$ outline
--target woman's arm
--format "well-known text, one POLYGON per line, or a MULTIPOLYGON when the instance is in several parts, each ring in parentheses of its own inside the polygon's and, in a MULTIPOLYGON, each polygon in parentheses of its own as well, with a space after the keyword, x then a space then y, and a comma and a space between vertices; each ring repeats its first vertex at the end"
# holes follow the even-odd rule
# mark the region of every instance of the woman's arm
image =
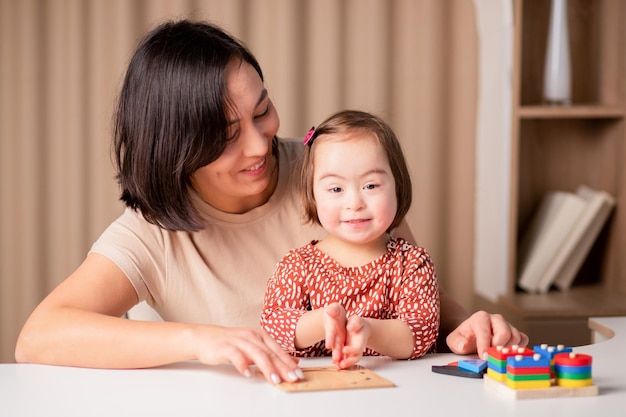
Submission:
MULTIPOLYGON (((491 314, 484 311, 478 311, 470 315, 466 310, 449 295, 443 289, 440 284, 440 328, 437 343, 437 351, 442 352, 452 352, 463 355, 477 353, 482 357, 488 347, 498 345, 509 345, 516 344, 524 346, 528 344, 528 337, 513 326, 499 314, 491 314)), ((393 235, 405 238, 409 242, 415 244, 415 239, 407 223, 404 220, 393 235)))
MULTIPOLYGON (((440 304, 440 325, 439 334, 437 342, 437 352, 449 352, 453 351, 447 346, 447 337, 462 323, 471 315, 458 303, 440 286, 439 288, 440 304)), ((460 342, 460 340, 457 344, 457 348, 460 342)))
POLYGON ((47 296, 33 312, 25 324, 17 341, 15 356, 17 361, 58 365, 101 368, 142 368, 195 359, 209 365, 230 362, 243 374, 250 375, 250 364, 256 364, 269 381, 292 380, 298 374, 297 361, 286 353, 262 329, 227 328, 216 326, 166 322, 142 322, 120 318, 124 313, 138 301, 133 287, 122 271, 110 259, 98 254, 90 254, 79 268, 47 296))

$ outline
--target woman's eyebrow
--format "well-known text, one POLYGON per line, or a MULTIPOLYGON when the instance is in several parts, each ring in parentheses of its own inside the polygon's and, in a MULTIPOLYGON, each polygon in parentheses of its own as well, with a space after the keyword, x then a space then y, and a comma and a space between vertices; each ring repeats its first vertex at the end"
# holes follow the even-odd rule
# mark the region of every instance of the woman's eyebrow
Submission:
POLYGON ((262 103, 268 95, 268 93, 267 89, 264 88, 261 93, 259 98, 255 106, 255 107, 262 103))
MULTIPOLYGON (((267 89, 264 88, 261 93, 255 105, 255 108, 259 106, 267 97, 268 96, 268 92, 267 89)), ((227 127, 240 121, 238 117, 237 119, 235 119, 228 121, 227 126, 227 127)))

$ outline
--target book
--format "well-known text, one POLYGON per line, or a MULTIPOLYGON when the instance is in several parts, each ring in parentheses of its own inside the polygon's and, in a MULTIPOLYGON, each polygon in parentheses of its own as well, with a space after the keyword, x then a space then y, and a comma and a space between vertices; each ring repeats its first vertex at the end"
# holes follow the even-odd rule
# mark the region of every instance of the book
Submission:
POLYGON ((518 286, 524 290, 531 293, 538 292, 539 282, 551 261, 564 243, 569 232, 583 213, 586 201, 576 194, 564 191, 557 190, 548 192, 542 199, 538 207, 533 215, 520 243, 519 250, 518 286))
POLYGON ((546 293, 554 284, 562 291, 568 290, 577 273, 607 220, 615 202, 614 198, 608 193, 582 185, 574 193, 563 191, 553 191, 546 194, 542 200, 520 244, 520 260, 518 272, 518 285, 527 292, 546 293))
POLYGON ((588 201, 584 212, 559 252, 544 275, 544 279, 549 282, 540 285, 540 292, 547 292, 552 282, 561 292, 569 289, 580 268, 609 217, 615 205, 615 199, 609 193, 599 190, 594 190, 585 186, 580 186, 576 193, 588 201))

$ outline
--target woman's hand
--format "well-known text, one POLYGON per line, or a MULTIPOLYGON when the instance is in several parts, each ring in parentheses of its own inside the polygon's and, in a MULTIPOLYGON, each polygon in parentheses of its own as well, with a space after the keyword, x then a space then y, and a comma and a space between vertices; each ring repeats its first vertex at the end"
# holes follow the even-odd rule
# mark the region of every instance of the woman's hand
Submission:
POLYGON ((195 332, 195 339, 201 341, 196 344, 196 358, 204 364, 213 365, 228 362, 232 363, 239 372, 248 377, 252 375, 250 368, 254 363, 270 383, 277 384, 283 381, 293 382, 304 378, 302 370, 298 366, 298 359, 290 355, 281 348, 279 344, 272 339, 270 335, 260 328, 229 328, 225 327, 217 328, 205 337, 202 331, 203 326, 199 326, 195 332))
POLYGON ((505 346, 514 344, 522 346, 526 346, 529 341, 528 336, 517 329, 508 322, 499 314, 490 314, 484 311, 478 311, 465 320, 447 336, 446 342, 451 351, 457 354, 465 354, 478 353, 482 359, 490 346, 496 346, 501 345, 505 346))

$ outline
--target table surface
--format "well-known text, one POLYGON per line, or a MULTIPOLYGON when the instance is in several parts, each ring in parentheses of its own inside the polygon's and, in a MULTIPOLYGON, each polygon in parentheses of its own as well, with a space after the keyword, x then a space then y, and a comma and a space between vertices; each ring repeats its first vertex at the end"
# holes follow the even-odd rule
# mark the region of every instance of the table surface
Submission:
MULTIPOLYGON (((396 387, 288 393, 265 382, 261 377, 243 378, 230 365, 206 366, 196 362, 185 362, 152 369, 132 370, 104 370, 24 364, 0 364, 0 416, 14 417, 25 416, 237 416, 245 415, 316 417, 325 414, 357 416, 430 415, 437 413, 460 416, 476 415, 491 416, 623 416, 626 403, 626 365, 623 354, 626 343, 626 317, 593 318, 600 327, 612 329, 616 336, 600 343, 573 348, 575 352, 586 353, 593 355, 593 378, 600 395, 589 397, 512 400, 486 387, 481 379, 470 379, 431 373, 431 365, 443 365, 463 357, 447 354, 434 354, 412 361, 396 361, 382 357, 366 357, 359 363, 395 383, 396 387)), ((302 359, 301 367, 330 365, 329 358, 302 359)))

